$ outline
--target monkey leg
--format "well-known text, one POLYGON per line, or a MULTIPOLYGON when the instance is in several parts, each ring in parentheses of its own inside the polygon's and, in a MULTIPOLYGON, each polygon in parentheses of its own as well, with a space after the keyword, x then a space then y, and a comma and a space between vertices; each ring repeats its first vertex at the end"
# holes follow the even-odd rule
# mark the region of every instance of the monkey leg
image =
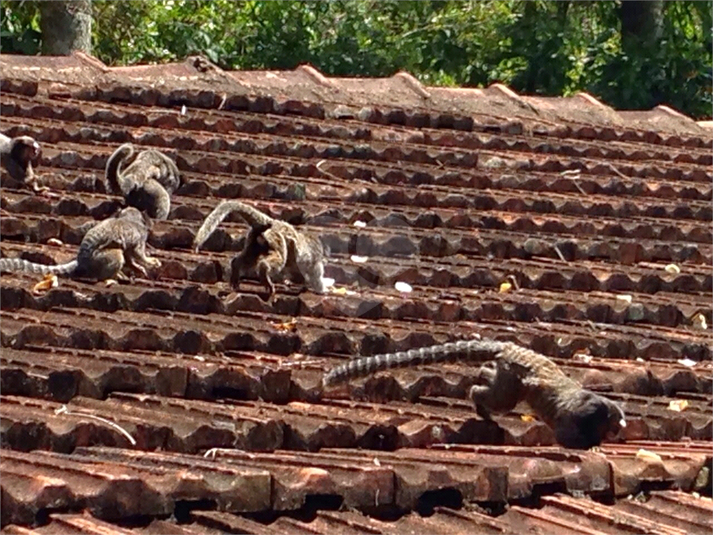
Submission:
POLYGON ((128 261, 128 265, 140 273, 145 277, 148 277, 148 273, 144 266, 139 262, 131 255, 129 255, 127 259, 128 261))
POLYGON ((316 261, 304 270, 300 269, 304 278, 306 286, 316 293, 324 293, 325 291, 323 279, 324 271, 324 267, 322 261, 316 261))
POLYGON ((97 280, 116 279, 120 279, 123 275, 121 272, 125 264, 125 258, 121 249, 115 248, 113 249, 107 249, 96 252, 92 256, 87 266, 82 269, 81 275, 85 277, 92 278, 97 280))
POLYGON ((230 283, 233 290, 237 291, 240 287, 240 283, 242 275, 242 267, 240 263, 235 262, 236 256, 231 262, 230 283))
POLYGON ((268 289, 268 300, 271 299, 275 292, 275 287, 272 279, 279 277, 285 265, 285 259, 280 253, 280 251, 274 250, 264 257, 258 262, 257 270, 261 281, 268 289))
POLYGON ((258 247, 266 248, 268 252, 266 255, 261 255, 257 263, 257 271, 261 281, 268 289, 267 301, 271 300, 275 292, 273 280, 282 275, 287 263, 288 255, 287 241, 279 228, 269 228, 255 238, 255 242, 258 247))
MULTIPOLYGON (((143 266, 157 268, 161 266, 160 260, 154 257, 147 256, 145 249, 146 245, 145 241, 142 241, 134 247, 130 254, 130 260, 135 267, 136 267, 133 263, 136 259, 143 266)), ((143 268, 139 269, 144 272, 143 268)))
POLYGON ((230 282, 231 286, 235 291, 239 290, 241 278, 246 274, 254 273, 255 271, 260 251, 254 243, 246 242, 245 248, 232 258, 230 266, 230 282))
POLYGON ((477 413, 484 419, 491 419, 491 412, 500 413, 510 412, 522 399, 523 387, 519 377, 511 370, 507 364, 500 361, 488 361, 480 367, 476 375, 478 384, 471 387, 469 396, 475 405, 477 413))
POLYGON ((170 195, 160 183, 154 179, 149 179, 144 183, 142 188, 144 194, 142 195, 144 202, 147 206, 145 208, 153 218, 161 220, 167 219, 170 211, 170 195))
POLYGON ((50 188, 46 186, 40 186, 37 180, 37 178, 33 173, 32 177, 25 183, 31 188, 34 193, 38 195, 42 195, 48 192, 50 188))

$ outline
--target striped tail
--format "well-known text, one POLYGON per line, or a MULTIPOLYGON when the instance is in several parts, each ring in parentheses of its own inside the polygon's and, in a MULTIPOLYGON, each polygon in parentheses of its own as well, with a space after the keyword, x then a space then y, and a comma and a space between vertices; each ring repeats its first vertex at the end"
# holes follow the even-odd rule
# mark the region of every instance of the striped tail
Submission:
POLYGON ((324 375, 322 382, 324 387, 347 381, 354 378, 367 376, 386 369, 411 367, 436 363, 468 359, 474 357, 477 352, 491 352, 498 353, 512 345, 512 343, 478 339, 454 342, 422 348, 412 349, 408 351, 357 358, 347 363, 334 368, 324 375))
POLYGON ((109 158, 105 170, 105 178, 113 192, 117 193, 122 190, 122 189, 119 183, 119 178, 121 174, 121 164, 127 159, 131 157, 134 153, 133 145, 129 143, 125 143, 116 149, 109 158))
POLYGON ((238 212, 245 221, 254 229, 269 228, 274 222, 273 218, 251 206, 239 201, 225 200, 218 204, 214 210, 209 214, 196 234, 193 244, 194 250, 197 252, 202 245, 208 238, 222 221, 232 212, 238 212))
POLYGON ((19 272, 44 275, 49 274, 68 274, 74 272, 78 264, 76 260, 64 264, 54 265, 48 265, 33 263, 23 259, 15 258, 4 258, 0 260, 0 271, 9 272, 19 272))

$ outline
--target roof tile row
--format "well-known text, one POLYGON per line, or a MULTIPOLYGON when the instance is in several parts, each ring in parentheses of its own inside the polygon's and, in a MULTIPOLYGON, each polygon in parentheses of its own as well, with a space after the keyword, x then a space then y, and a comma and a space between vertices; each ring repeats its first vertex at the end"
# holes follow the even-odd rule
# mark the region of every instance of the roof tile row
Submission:
MULTIPOLYGON (((705 466, 710 474, 711 454, 708 446, 700 445, 700 452, 676 455, 674 460, 643 460, 626 453, 610 465, 601 454, 547 449, 499 448, 482 446, 445 448, 432 450, 404 449, 394 453, 347 450, 328 450, 318 453, 281 452, 257 453, 238 450, 211 450, 206 457, 108 448, 79 448, 71 455, 43 452, 25 453, 3 450, 0 460, 3 471, 3 525, 10 523, 32 524, 49 511, 68 511, 82 507, 103 520, 117 520, 123 517, 159 517, 173 513, 181 502, 195 502, 195 510, 206 509, 206 499, 218 511, 236 513, 298 510, 310 500, 326 500, 329 495, 345 506, 370 511, 427 511, 445 502, 456 500, 496 504, 531 497, 542 489, 556 487, 573 494, 584 492, 601 496, 630 494, 638 488, 621 484, 635 470, 659 471, 668 485, 686 489, 706 487, 711 481, 695 481, 705 466)), ((606 511, 606 507, 591 503, 589 510, 606 511)))
MULTIPOLYGON (((284 449, 315 451, 330 447, 390 450, 407 447, 424 447, 445 443, 512 444, 527 446, 555 443, 551 429, 541 422, 517 413, 496 418, 495 423, 477 419, 470 402, 427 397, 417 405, 395 402, 380 404, 324 398, 317 404, 296 401, 283 405, 274 405, 259 401, 235 401, 223 404, 146 395, 115 393, 107 401, 76 397, 66 405, 41 399, 3 395, 0 411, 2 415, 3 446, 24 451, 36 449, 70 452, 79 446, 100 445, 127 447, 130 443, 140 448, 196 453, 212 447, 236 447, 253 451, 284 449)), ((677 400, 673 409, 670 401, 630 395, 609 394, 621 403, 627 415, 627 426, 622 436, 627 440, 680 440, 685 437, 704 440, 713 434, 713 421, 709 410, 710 398, 677 400), (684 411, 679 407, 685 401, 684 411)), ((220 385, 226 391, 230 385, 220 385)))
POLYGON ((70 259, 89 221, 106 217, 120 205, 100 178, 110 152, 126 141, 167 151, 177 162, 186 183, 173 198, 170 219, 155 225, 150 243, 164 264, 156 278, 109 287, 68 280, 44 295, 34 295, 27 275, 3 276, 0 340, 2 344, 3 520, 79 532, 112 530, 89 516, 53 515, 86 508, 99 518, 134 526, 129 532, 212 533, 216 531, 385 533, 414 532, 683 532, 705 524, 710 502, 684 494, 656 493, 649 508, 621 497, 663 487, 710 492, 711 455, 711 306, 711 133, 664 106, 644 113, 615 112, 585 94, 568 99, 523 98, 499 84, 485 90, 425 88, 405 72, 381 81, 327 78, 308 66, 281 73, 226 73, 198 57, 181 64, 110 69, 81 53, 70 58, 2 58, 0 107, 5 133, 34 135, 42 144, 41 179, 52 189, 44 196, 29 195, 2 181, 2 254, 47 262, 70 259), (625 444, 604 444, 601 454, 508 446, 455 446, 452 442, 551 444, 550 429, 515 412, 486 425, 462 398, 473 379, 467 364, 385 373, 323 396, 318 386, 322 371, 348 356, 406 349, 478 334, 518 342, 556 358, 567 373, 622 403, 629 417, 625 444), (319 296, 282 287, 271 306, 260 301, 255 284, 245 284, 230 303, 223 273, 230 252, 240 248, 244 226, 229 220, 197 256, 189 251, 198 222, 225 197, 253 199, 261 209, 322 236, 332 249, 327 272, 345 292, 319 296), (385 522, 353 513, 322 511, 342 503, 376 515, 414 510, 424 513, 445 504, 462 508, 385 522), (502 513, 505 501, 517 504, 496 518, 460 506, 472 501, 500 504, 489 513, 502 513), (130 446, 173 452, 85 448, 93 445, 130 446), (613 506, 556 494, 592 494, 613 506), (75 453, 14 453, 32 446, 75 453), (414 287, 408 296, 391 288, 399 280, 414 287), (301 515, 257 523, 299 508, 301 515), (215 459, 186 455, 209 449, 215 459), (41 245, 56 237, 71 246, 41 245), (172 513, 180 523, 156 519, 172 513), (679 443, 636 442, 648 438, 679 443))

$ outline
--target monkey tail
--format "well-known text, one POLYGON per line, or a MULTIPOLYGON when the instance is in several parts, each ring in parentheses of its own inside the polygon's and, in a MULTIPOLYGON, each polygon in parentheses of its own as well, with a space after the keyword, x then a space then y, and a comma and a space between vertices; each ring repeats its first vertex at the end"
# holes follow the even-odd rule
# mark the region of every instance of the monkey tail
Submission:
POLYGON ((221 222, 232 212, 238 212, 245 221, 253 228, 269 228, 275 220, 255 208, 239 201, 231 201, 227 200, 221 202, 217 206, 207 217, 198 231, 193 242, 194 248, 196 252, 214 231, 221 222))
MULTIPOLYGON (((136 182, 140 183, 152 178, 160 183, 165 190, 170 194, 180 187, 182 183, 181 175, 176 164, 172 158, 160 151, 155 149, 146 149, 141 151, 134 161, 131 166, 131 173, 136 174, 138 179, 136 182)), ((128 167, 125 171, 129 171, 128 167)))
POLYGON ((108 159, 105 171, 105 178, 112 191, 117 192, 121 190, 118 178, 121 171, 120 167, 122 163, 134 154, 134 149, 132 143, 126 143, 117 148, 112 155, 108 159))
POLYGON ((172 194, 182 185, 183 181, 182 176, 175 161, 167 155, 157 151, 161 158, 161 177, 159 181, 168 194, 172 194))
POLYGON ((345 364, 335 367, 323 376, 323 387, 347 381, 354 378, 368 376, 385 369, 411 367, 421 365, 460 360, 471 358, 478 352, 499 352, 507 347, 510 343, 479 339, 454 342, 422 348, 413 349, 403 352, 384 354, 367 357, 358 357, 345 364))
POLYGON ((0 271, 9 272, 18 272, 43 275, 50 274, 64 275, 73 273, 78 265, 78 261, 74 260, 67 263, 55 265, 48 265, 33 263, 23 259, 17 258, 4 258, 0 260, 0 271))
POLYGON ((141 187, 144 193, 150 197, 152 201, 149 210, 150 214, 156 219, 161 220, 166 220, 170 212, 171 203, 170 198, 170 194, 160 182, 154 179, 147 179, 141 187))

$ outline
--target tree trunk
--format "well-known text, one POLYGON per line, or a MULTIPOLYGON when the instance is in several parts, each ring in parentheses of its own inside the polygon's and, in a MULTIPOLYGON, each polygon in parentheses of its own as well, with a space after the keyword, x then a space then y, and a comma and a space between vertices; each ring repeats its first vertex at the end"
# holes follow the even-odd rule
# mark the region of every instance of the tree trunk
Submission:
POLYGON ((44 55, 68 55, 75 50, 79 50, 91 54, 92 9, 91 0, 51 0, 40 2, 40 25, 42 36, 42 51, 44 55))
POLYGON ((661 36, 663 24, 663 10, 664 4, 663 0, 622 0, 620 11, 622 47, 625 51, 635 51, 642 48, 647 49, 656 46, 661 36))

